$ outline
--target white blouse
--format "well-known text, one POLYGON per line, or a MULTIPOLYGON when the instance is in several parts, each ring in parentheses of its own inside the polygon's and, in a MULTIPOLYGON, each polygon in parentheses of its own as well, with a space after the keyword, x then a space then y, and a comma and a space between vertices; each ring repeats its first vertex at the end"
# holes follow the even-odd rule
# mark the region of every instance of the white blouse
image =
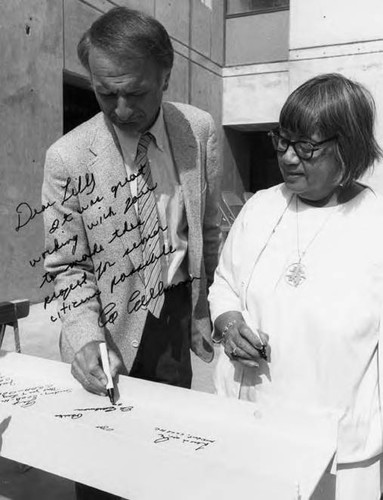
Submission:
POLYGON ((379 329, 383 303, 383 200, 370 189, 365 189, 351 201, 338 206, 333 201, 321 208, 310 206, 298 201, 283 184, 258 193, 250 199, 239 215, 224 247, 209 296, 213 322, 220 314, 231 310, 242 311, 251 329, 259 329, 268 335, 271 353, 269 363, 261 359, 259 368, 244 368, 239 362, 233 362, 222 352, 217 368, 216 385, 219 393, 254 401, 259 409, 273 406, 303 408, 307 410, 326 410, 336 413, 340 418, 338 432, 338 462, 352 462, 367 459, 381 452, 382 434, 380 414, 378 352, 379 329), (290 285, 285 275, 289 266, 300 259, 305 269, 305 278, 299 286, 290 285))

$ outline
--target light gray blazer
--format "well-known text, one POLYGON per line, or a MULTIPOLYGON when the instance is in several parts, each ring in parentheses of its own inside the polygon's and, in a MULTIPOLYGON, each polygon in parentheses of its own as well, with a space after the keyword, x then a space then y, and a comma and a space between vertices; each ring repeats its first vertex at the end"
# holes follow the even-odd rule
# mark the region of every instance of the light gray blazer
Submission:
MULTIPOLYGON (((60 312, 62 324, 60 344, 63 361, 71 362, 76 352, 89 341, 106 339, 109 344, 120 355, 128 374, 139 346, 148 310, 141 309, 129 312, 144 292, 143 272, 129 273, 142 262, 142 252, 139 247, 123 257, 124 251, 140 238, 134 206, 125 212, 126 202, 131 195, 129 181, 119 188, 115 197, 112 188, 126 179, 126 171, 113 127, 101 112, 94 117, 61 138, 47 150, 42 195, 43 204, 51 206, 44 212, 45 234, 45 270, 55 276, 55 294, 59 296, 59 308, 64 301, 68 309, 60 312), (130 231, 111 241, 113 232, 117 229, 122 232, 125 220, 130 231), (118 282, 111 291, 113 276, 118 282)), ((188 269, 192 285, 192 350, 203 359, 209 362, 214 355, 210 340, 211 327, 207 301, 207 287, 212 281, 217 259, 220 237, 218 202, 220 173, 214 124, 210 114, 189 105, 174 103, 163 103, 164 117, 175 164, 179 177, 185 205, 188 225, 188 269)))

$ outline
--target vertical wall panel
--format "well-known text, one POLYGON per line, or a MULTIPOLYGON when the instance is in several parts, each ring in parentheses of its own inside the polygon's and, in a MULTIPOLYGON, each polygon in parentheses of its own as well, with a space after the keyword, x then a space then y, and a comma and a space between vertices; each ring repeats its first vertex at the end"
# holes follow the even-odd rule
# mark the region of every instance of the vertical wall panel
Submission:
POLYGON ((199 0, 192 0, 191 5, 191 47, 210 59, 211 51, 212 29, 212 7, 210 3, 199 0))
POLYGON ((216 63, 223 66, 224 62, 224 46, 225 24, 225 10, 225 2, 221 0, 213 0, 212 3, 213 7, 211 29, 212 36, 211 41, 211 59, 216 63))
MULTIPOLYGON (((0 267, 1 271, 0 300, 5 300, 26 297, 36 300, 40 293, 38 287, 42 270, 41 265, 34 269, 27 262, 33 257, 37 258, 43 249, 43 227, 41 215, 34 218, 24 227, 15 232, 17 221, 16 206, 20 203, 28 203, 30 207, 41 209, 41 187, 43 176, 43 163, 47 147, 62 134, 62 67, 63 63, 62 46, 62 0, 30 0, 26 2, 22 0, 14 0, 0 3, 0 45, 2 49, 2 64, 0 92, 1 117, 0 126, 0 169, 1 173, 0 188, 0 267)), ((23 220, 27 219, 28 210, 24 204, 23 220)))
POLYGON ((217 124, 222 123, 222 80, 221 76, 196 64, 192 64, 191 69, 192 73, 191 82, 191 104, 196 106, 209 112, 212 114, 217 124))
POLYGON ((121 6, 125 6, 134 9, 140 10, 150 15, 154 16, 155 10, 155 0, 114 0, 114 3, 121 6))
POLYGON ((282 11, 273 13, 252 15, 248 16, 229 18, 226 22, 226 66, 260 63, 278 61, 283 61, 288 59, 289 20, 289 11, 282 11))
POLYGON ((192 0, 191 5, 191 47, 208 58, 212 61, 219 65, 223 65, 223 49, 224 27, 224 3, 220 0, 192 0))
POLYGON ((190 10, 190 4, 189 0, 156 0, 155 7, 155 16, 166 28, 169 34, 177 40, 188 46, 189 44, 189 32, 190 10))
POLYGON ((89 28, 92 23, 102 14, 99 11, 86 4, 83 3, 78 0, 64 0, 64 69, 72 73, 86 77, 88 76, 86 71, 79 62, 77 55, 77 44, 85 30, 89 28))
POLYGON ((174 63, 171 75, 169 87, 167 91, 164 95, 164 99, 169 101, 182 102, 187 103, 189 99, 189 62, 187 58, 182 55, 176 53, 175 56, 174 63))

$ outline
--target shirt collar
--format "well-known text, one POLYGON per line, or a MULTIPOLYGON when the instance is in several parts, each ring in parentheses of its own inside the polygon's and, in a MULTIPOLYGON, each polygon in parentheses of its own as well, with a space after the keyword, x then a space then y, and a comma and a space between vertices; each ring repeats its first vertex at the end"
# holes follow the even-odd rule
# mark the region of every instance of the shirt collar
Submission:
POLYGON ((164 151, 165 133, 165 127, 163 111, 162 107, 161 105, 160 110, 160 111, 156 120, 152 126, 148 131, 154 136, 156 146, 162 151, 164 151))

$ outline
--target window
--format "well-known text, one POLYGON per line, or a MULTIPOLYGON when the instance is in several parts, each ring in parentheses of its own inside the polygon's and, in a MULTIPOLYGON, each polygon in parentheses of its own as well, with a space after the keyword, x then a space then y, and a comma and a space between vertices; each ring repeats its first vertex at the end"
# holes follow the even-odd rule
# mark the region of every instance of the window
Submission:
POLYGON ((226 17, 237 16, 241 16, 251 14, 255 14, 285 10, 289 9, 289 0, 226 0, 226 17))

